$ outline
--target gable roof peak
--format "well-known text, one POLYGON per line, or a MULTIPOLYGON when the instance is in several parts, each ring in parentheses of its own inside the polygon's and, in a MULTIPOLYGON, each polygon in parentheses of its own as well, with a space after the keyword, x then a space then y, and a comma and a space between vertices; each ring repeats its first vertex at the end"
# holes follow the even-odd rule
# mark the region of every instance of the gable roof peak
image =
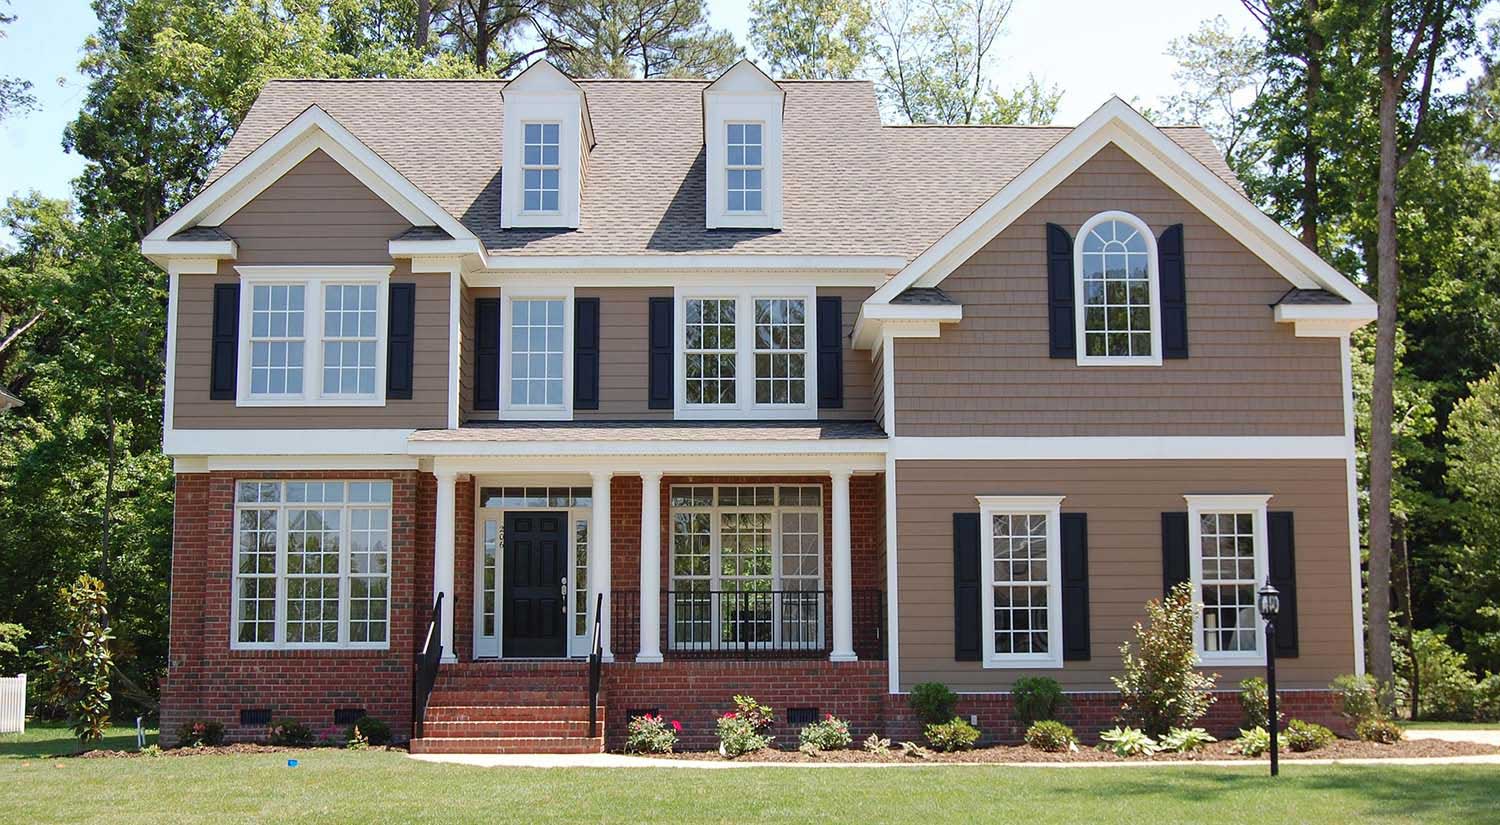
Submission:
POLYGON ((705 95, 712 93, 775 94, 785 95, 785 91, 775 79, 748 58, 741 59, 706 86, 704 90, 705 95))
POLYGON ((502 96, 513 91, 524 93, 574 93, 582 95, 583 91, 575 79, 547 60, 543 59, 531 64, 514 77, 505 82, 501 92, 502 96))

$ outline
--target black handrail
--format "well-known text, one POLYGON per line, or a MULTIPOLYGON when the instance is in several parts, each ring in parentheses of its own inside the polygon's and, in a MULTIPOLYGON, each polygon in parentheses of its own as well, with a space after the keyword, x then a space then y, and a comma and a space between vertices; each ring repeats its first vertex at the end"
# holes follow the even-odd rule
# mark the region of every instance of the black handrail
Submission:
POLYGON ((430 622, 423 649, 419 653, 415 661, 412 705, 414 738, 422 738, 424 731, 424 721, 425 713, 432 689, 435 683, 442 654, 442 616, 441 607, 444 594, 439 592, 434 603, 430 622))
POLYGON ((596 605, 592 633, 592 641, 589 658, 589 725, 588 734, 590 738, 597 736, 598 698, 601 680, 602 644, 601 622, 603 607, 603 593, 596 595, 596 605))

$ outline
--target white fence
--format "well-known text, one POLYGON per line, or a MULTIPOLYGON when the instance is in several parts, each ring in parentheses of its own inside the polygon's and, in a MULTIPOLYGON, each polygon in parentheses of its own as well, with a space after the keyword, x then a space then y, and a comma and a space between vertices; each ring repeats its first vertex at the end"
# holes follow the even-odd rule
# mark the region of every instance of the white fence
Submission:
POLYGON ((15 733, 24 732, 26 688, 26 677, 24 673, 15 677, 0 678, 0 733, 15 733))

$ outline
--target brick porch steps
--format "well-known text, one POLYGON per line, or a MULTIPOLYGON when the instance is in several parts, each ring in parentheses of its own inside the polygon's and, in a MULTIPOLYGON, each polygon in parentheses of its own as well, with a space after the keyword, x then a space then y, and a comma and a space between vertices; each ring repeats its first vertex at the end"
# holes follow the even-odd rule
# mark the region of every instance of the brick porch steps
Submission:
POLYGON ((571 661, 551 662, 485 662, 442 665, 424 717, 424 736, 411 742, 411 753, 464 753, 487 754, 530 753, 594 753, 603 751, 603 699, 596 737, 588 737, 588 671, 586 663, 571 661))

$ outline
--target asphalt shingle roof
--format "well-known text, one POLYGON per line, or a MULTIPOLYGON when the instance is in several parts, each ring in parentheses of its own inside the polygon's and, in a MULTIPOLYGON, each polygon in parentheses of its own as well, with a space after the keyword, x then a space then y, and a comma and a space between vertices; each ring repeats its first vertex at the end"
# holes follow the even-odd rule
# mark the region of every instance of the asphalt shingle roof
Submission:
POLYGON ((678 441, 695 442, 729 440, 752 441, 816 441, 884 439, 886 434, 874 421, 782 422, 685 422, 681 421, 557 422, 465 422, 463 428, 455 430, 417 430, 409 440, 422 443, 467 442, 625 441, 678 441))
MULTIPOLYGON (((784 206, 782 231, 705 229, 705 158, 702 140, 702 92, 707 80, 582 80, 596 139, 586 170, 580 227, 576 230, 502 230, 499 225, 503 81, 373 80, 276 80, 268 83, 228 145, 210 177, 211 182, 311 105, 318 105, 474 233, 492 252, 511 255, 734 254, 873 254, 914 258, 1068 133, 1071 127, 937 127, 881 126, 873 85, 865 81, 781 81, 786 93, 784 131, 784 206)), ((1164 132, 1232 186, 1239 185, 1206 134, 1196 127, 1169 127, 1164 132)))
POLYGON ((1343 297, 1323 289, 1305 289, 1293 288, 1286 293, 1278 300, 1277 304, 1300 305, 1346 305, 1351 303, 1343 297))

